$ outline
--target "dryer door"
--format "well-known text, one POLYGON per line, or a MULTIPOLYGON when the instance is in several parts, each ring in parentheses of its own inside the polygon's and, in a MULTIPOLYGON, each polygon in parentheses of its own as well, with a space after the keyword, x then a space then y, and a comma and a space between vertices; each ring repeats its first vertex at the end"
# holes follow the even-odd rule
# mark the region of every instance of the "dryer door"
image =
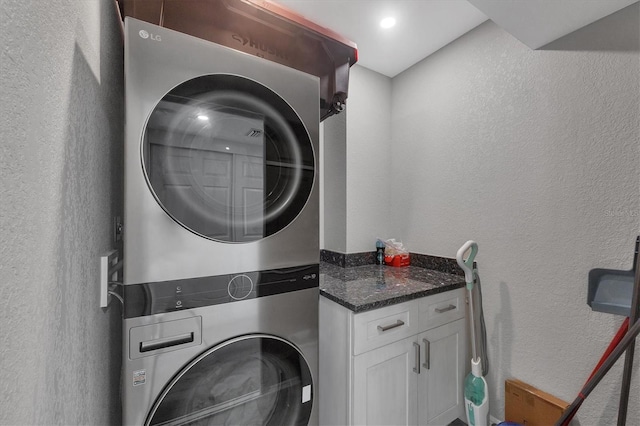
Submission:
POLYGON ((147 419, 146 425, 307 425, 310 417, 313 401, 312 377, 308 365, 300 351, 290 343, 278 337, 266 335, 251 335, 233 339, 207 351, 187 365, 169 384, 155 403, 147 419))
POLYGON ((142 141, 143 166, 148 183, 157 201, 170 217, 189 231, 209 239, 226 242, 247 242, 262 239, 283 229, 294 220, 306 204, 313 186, 315 160, 310 136, 300 118, 287 102, 267 87, 257 82, 236 75, 214 74, 195 78, 176 87, 163 97, 149 116, 142 141))

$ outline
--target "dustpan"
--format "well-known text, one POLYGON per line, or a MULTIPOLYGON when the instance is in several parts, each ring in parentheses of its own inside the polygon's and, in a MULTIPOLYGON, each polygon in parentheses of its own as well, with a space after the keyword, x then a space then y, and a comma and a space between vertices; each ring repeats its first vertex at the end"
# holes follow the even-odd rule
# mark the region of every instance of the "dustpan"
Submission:
POLYGON ((633 289, 635 272, 637 265, 640 242, 640 236, 636 239, 633 267, 630 271, 625 271, 609 269, 593 269, 589 272, 588 281, 588 305, 595 311, 608 313, 625 316, 630 316, 633 289))

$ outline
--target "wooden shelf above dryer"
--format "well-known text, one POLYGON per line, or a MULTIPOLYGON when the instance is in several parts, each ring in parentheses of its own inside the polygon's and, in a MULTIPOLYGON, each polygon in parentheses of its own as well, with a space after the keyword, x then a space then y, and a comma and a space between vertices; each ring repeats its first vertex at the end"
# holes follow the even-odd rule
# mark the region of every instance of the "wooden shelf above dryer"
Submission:
POLYGON ((290 10, 268 0, 117 0, 122 17, 128 16, 210 41, 282 64, 319 77, 320 81, 320 116, 322 120, 343 110, 346 102, 348 91, 349 68, 357 61, 357 45, 329 29, 320 26, 290 10))

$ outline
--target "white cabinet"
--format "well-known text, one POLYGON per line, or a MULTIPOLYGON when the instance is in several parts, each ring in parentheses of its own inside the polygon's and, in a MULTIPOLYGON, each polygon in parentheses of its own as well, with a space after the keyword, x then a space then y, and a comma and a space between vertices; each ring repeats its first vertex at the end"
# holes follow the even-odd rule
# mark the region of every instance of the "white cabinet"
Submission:
POLYGON ((411 370, 415 364, 414 338, 407 338, 364 353, 353 359, 353 424, 406 425, 414 425, 417 421, 417 413, 418 399, 416 398, 418 387, 417 375, 411 370))
POLYGON ((464 288, 426 297, 357 314, 323 297, 320 302, 320 330, 319 403, 321 425, 444 425, 458 418, 464 418, 463 386, 466 351, 465 302, 464 288))
POLYGON ((421 401, 418 405, 418 425, 445 425, 459 417, 464 420, 463 384, 465 375, 466 357, 466 323, 464 318, 443 325, 420 334, 418 340, 424 349, 423 359, 425 360, 418 381, 418 394, 421 401))

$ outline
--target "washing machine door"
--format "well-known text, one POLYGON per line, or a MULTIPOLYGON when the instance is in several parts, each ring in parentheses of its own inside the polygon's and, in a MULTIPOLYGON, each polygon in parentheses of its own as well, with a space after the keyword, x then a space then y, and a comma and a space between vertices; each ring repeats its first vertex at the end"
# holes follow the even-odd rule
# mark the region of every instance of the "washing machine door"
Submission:
POLYGON ((315 165, 314 154, 310 136, 301 119, 285 100, 263 84, 237 75, 215 74, 197 77, 177 86, 163 97, 149 116, 143 136, 142 147, 143 168, 150 188, 159 204, 172 219, 193 233, 215 241, 242 243, 261 239, 278 232, 295 220, 309 198, 313 184, 315 165))
POLYGON ((147 419, 146 425, 307 425, 310 417, 313 401, 312 377, 308 365, 300 351, 286 340, 271 335, 252 335, 237 338, 210 349, 187 365, 167 386, 154 405, 147 419))

